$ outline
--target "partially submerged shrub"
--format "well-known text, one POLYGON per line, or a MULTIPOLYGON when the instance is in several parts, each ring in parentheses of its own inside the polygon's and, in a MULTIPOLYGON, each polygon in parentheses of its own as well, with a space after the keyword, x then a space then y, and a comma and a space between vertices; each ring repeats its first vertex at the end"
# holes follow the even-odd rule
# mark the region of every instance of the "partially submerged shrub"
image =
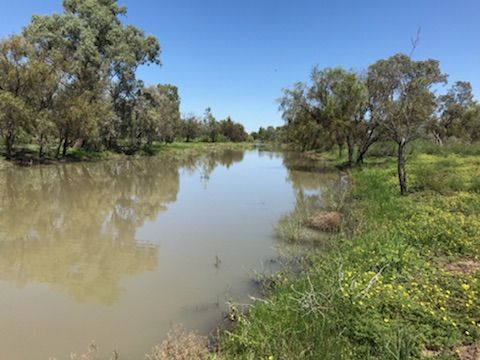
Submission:
POLYGON ((198 333, 185 330, 182 326, 177 326, 169 332, 166 339, 159 345, 154 347, 151 354, 146 355, 146 360, 200 360, 207 359, 210 354, 208 344, 208 338, 200 335, 198 333))
POLYGON ((306 236, 304 224, 304 220, 294 214, 289 214, 282 217, 276 227, 276 232, 279 238, 291 242, 298 242, 304 239, 306 236))

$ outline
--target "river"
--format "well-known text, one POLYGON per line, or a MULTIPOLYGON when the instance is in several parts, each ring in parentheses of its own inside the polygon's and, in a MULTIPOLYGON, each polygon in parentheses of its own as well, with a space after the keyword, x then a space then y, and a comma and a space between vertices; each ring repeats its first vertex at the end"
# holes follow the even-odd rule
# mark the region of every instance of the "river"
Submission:
POLYGON ((242 151, 227 150, 199 155, 145 157, 89 163, 65 164, 31 167, 10 167, 0 171, 0 359, 29 360, 56 358, 60 360, 68 359, 71 352, 82 353, 93 338, 105 354, 116 348, 122 359, 142 359, 153 345, 160 343, 172 326, 179 324, 206 334, 223 320, 229 299, 243 304, 257 291, 252 280, 253 272, 269 271, 281 242, 275 238, 274 226, 282 215, 292 210, 299 194, 319 195, 334 180, 331 174, 307 171, 301 166, 295 166, 295 156, 258 150, 242 151))

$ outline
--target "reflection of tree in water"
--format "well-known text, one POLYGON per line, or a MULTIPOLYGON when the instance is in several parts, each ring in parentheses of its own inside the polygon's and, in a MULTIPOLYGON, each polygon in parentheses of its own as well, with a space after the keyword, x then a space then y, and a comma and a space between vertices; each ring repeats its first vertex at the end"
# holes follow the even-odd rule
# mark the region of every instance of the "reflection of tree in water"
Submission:
POLYGON ((340 173, 336 170, 314 162, 300 154, 294 153, 284 153, 283 163, 287 170, 286 180, 292 184, 295 197, 295 207, 288 213, 283 215, 280 219, 276 227, 278 237, 286 242, 282 245, 288 244, 286 250, 295 252, 299 250, 302 251, 304 245, 318 247, 327 244, 324 240, 327 238, 327 234, 315 230, 310 227, 311 220, 315 213, 321 210, 338 210, 342 203, 339 202, 338 191, 341 178, 340 173))
POLYGON ((323 207, 328 206, 330 202, 338 200, 329 198, 339 196, 339 186, 341 186, 341 175, 337 170, 332 168, 294 152, 286 152, 283 158, 283 162, 287 170, 287 179, 292 185, 295 191, 297 207, 323 207))
POLYGON ((168 204, 176 201, 180 179, 180 167, 195 168, 207 162, 210 173, 217 164, 229 164, 242 159, 239 155, 232 161, 232 155, 215 159, 211 156, 182 159, 147 158, 136 160, 64 165, 22 169, 12 168, 0 172, 0 271, 0 279, 15 283, 21 286, 31 283, 46 283, 67 293, 80 302, 114 303, 122 291, 120 284, 121 278, 156 269, 158 263, 158 253, 156 247, 140 243, 135 237, 136 231, 145 221, 155 219, 159 212, 165 211, 168 204))
POLYGON ((291 183, 295 190, 324 192, 337 184, 339 180, 339 172, 335 169, 328 167, 323 164, 305 157, 298 153, 288 152, 284 153, 283 162, 288 172, 287 180, 291 183))
POLYGON ((192 171, 199 171, 201 175, 202 181, 207 184, 213 171, 217 166, 222 165, 228 169, 235 163, 241 162, 244 157, 244 151, 228 149, 220 152, 214 151, 205 154, 200 158, 194 156, 194 155, 185 157, 182 163, 183 167, 188 169, 192 171))

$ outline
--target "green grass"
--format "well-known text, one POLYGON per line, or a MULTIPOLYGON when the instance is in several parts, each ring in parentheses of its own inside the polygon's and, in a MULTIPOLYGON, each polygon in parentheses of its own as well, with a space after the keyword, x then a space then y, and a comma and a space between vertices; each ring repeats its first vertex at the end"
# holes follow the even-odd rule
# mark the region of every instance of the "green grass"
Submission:
POLYGON ((195 151, 207 151, 211 150, 234 149, 246 149, 251 147, 253 145, 250 143, 244 143, 222 142, 213 143, 197 142, 174 142, 169 144, 161 143, 153 143, 150 147, 143 150, 146 154, 151 155, 156 155, 167 152, 184 151, 182 150, 195 151))
POLYGON ((345 233, 331 239, 332 245, 327 253, 309 250, 305 256, 305 266, 300 276, 283 274, 275 279, 277 285, 264 301, 257 302, 247 316, 241 316, 234 330, 225 334, 221 342, 222 356, 226 359, 425 359, 427 350, 442 359, 459 359, 457 351, 460 346, 474 344, 480 340, 480 284, 478 271, 463 273, 448 271, 448 264, 468 259, 474 261, 480 260, 480 196, 479 192, 480 156, 419 154, 411 156, 408 166, 412 194, 405 197, 398 196, 395 159, 381 158, 369 162, 364 169, 351 171, 351 188, 346 208, 349 227, 345 233))
MULTIPOLYGON (((222 143, 184 142, 176 142, 167 144, 163 143, 154 142, 151 146, 142 148, 131 153, 127 152, 115 152, 106 150, 98 151, 79 148, 72 148, 68 149, 66 156, 56 159, 54 155, 56 149, 52 148, 47 149, 45 157, 42 162, 49 163, 59 161, 63 162, 67 161, 94 161, 116 159, 125 156, 155 156, 159 155, 182 156, 187 156, 200 155, 206 153, 213 153, 228 150, 244 150, 252 148, 253 143, 240 143, 226 142, 222 143)), ((38 147, 35 145, 18 146, 16 161, 25 164, 35 164, 40 162, 38 158, 38 147)), ((1 154, 0 156, 0 170, 9 164, 1 154)), ((0 147, 0 154, 4 152, 0 147)))

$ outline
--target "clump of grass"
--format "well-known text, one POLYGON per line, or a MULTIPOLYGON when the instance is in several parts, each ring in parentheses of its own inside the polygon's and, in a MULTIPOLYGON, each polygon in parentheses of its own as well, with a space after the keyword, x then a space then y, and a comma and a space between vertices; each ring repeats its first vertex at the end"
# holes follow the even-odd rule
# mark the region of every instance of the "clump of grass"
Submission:
POLYGON ((182 326, 177 326, 170 331, 164 341, 159 345, 154 347, 151 353, 146 355, 146 360, 203 360, 208 358, 211 356, 208 345, 208 338, 200 335, 198 333, 185 330, 182 326))
POLYGON ((291 242, 299 242, 309 238, 308 229, 305 225, 306 219, 303 218, 296 213, 292 213, 283 216, 279 221, 275 228, 278 237, 284 240, 291 242))
POLYGON ((278 237, 283 240, 294 243, 305 241, 309 241, 315 238, 315 232, 307 227, 310 218, 318 206, 318 198, 314 196, 307 196, 301 192, 298 192, 296 198, 296 204, 294 209, 292 212, 281 217, 275 228, 278 237))

